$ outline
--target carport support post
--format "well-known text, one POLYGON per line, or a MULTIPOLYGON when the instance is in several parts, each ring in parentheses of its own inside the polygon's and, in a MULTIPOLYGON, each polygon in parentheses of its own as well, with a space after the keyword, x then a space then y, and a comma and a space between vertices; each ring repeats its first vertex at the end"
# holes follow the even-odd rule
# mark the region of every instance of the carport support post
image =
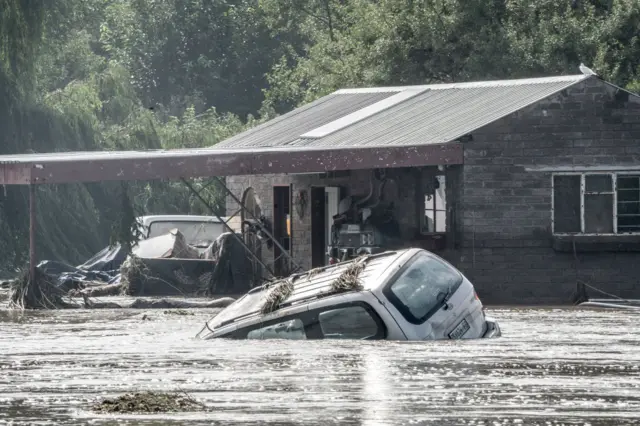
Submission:
POLYGON ((35 279, 36 257, 36 244, 35 240, 36 230, 36 186, 30 183, 29 188, 29 257, 29 280, 31 283, 35 279))

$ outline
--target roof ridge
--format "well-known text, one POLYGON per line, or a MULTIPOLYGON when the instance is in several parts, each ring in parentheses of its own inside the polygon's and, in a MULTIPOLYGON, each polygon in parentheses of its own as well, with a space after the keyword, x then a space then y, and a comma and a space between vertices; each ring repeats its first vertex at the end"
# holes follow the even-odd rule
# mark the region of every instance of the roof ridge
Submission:
POLYGON ((348 88, 340 89, 332 93, 337 95, 346 94, 371 93, 392 92, 402 92, 408 90, 433 90, 456 89, 509 86, 514 86, 536 84, 546 84, 560 82, 579 82, 592 76, 579 74, 577 75, 570 75, 545 77, 498 80, 477 81, 453 83, 440 83, 423 85, 389 86, 357 88, 348 88))

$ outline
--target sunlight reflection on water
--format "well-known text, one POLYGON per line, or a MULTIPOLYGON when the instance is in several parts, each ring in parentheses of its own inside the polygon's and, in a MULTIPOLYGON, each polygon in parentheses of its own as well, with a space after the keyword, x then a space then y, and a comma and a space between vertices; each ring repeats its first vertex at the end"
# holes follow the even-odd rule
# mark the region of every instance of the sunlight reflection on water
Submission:
POLYGON ((0 423, 27 424, 226 424, 342 424, 367 425, 396 424, 483 425, 540 424, 635 425, 640 414, 640 336, 637 331, 637 313, 568 309, 488 308, 488 312, 499 320, 504 335, 501 339, 446 342, 279 341, 199 341, 193 337, 214 311, 193 310, 193 315, 168 315, 161 311, 67 311, 18 314, 0 310, 0 423), (188 414, 116 417, 92 414, 90 407, 98 398, 142 390, 184 390, 207 405, 207 411, 188 414), (141 320, 145 312, 151 321, 141 320))

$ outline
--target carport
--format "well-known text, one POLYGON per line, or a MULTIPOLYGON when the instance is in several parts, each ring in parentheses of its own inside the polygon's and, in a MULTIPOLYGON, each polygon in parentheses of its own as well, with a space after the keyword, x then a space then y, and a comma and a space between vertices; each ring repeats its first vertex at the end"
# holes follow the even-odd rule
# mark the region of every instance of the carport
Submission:
MULTIPOLYGON (((243 211, 254 220, 258 220, 224 184, 221 177, 243 175, 276 174, 303 174, 353 170, 395 168, 463 164, 463 149, 460 143, 445 143, 413 146, 364 146, 356 148, 307 148, 303 147, 244 149, 214 149, 216 148, 148 151, 107 151, 21 154, 0 156, 0 185, 26 185, 30 187, 29 207, 30 227, 29 231, 30 245, 30 276, 34 275, 37 262, 35 202, 35 185, 113 181, 180 180, 203 202, 207 203, 190 183, 189 179, 208 178, 220 182, 227 195, 233 198, 240 206, 239 210, 224 222, 227 229, 231 231, 227 221, 243 211)), ((251 256, 273 275, 273 271, 258 258, 237 234, 233 233, 251 256)), ((224 221, 213 210, 212 206, 207 206, 218 219, 224 221)), ((290 258, 295 271, 299 267, 290 258)), ((280 244, 269 234, 275 245, 280 244)))

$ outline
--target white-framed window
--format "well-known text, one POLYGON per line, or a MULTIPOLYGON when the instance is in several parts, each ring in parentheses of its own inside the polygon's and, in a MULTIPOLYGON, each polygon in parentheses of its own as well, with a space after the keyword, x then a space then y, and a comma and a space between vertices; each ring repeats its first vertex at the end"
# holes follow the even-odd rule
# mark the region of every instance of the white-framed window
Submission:
POLYGON ((640 234, 640 172, 573 172, 571 173, 553 173, 552 178, 552 233, 557 234, 614 235, 636 233, 640 234))
POLYGON ((422 225, 422 234, 428 234, 446 233, 447 229, 447 215, 446 192, 446 183, 444 175, 436 175, 433 184, 425 191, 424 202, 425 210, 422 225))

